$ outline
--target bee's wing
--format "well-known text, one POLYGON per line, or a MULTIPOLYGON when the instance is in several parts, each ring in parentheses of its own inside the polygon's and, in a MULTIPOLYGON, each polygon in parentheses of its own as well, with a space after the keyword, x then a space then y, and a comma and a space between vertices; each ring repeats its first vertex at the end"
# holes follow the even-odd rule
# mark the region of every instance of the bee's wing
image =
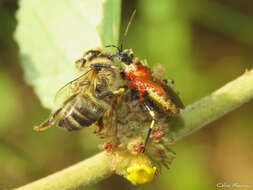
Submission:
POLYGON ((89 87, 91 83, 90 84, 89 77, 89 72, 93 70, 91 69, 89 69, 89 70, 77 78, 69 82, 62 87, 58 90, 54 99, 54 101, 55 105, 59 106, 63 104, 68 98, 75 94, 79 93, 82 89, 87 88, 89 87))

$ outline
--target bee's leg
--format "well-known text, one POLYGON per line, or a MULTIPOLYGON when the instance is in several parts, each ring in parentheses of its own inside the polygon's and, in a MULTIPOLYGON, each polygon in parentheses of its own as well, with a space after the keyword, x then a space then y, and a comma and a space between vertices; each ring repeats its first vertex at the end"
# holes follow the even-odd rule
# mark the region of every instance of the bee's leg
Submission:
POLYGON ((117 68, 119 67, 108 64, 92 64, 91 63, 90 68, 99 70, 103 68, 112 69, 119 69, 117 68))
POLYGON ((84 68, 85 64, 86 64, 87 60, 83 58, 81 58, 75 61, 75 66, 78 70, 82 70, 80 69, 84 68))
POLYGON ((147 110, 151 116, 152 117, 152 121, 148 131, 148 133, 146 137, 144 147, 143 152, 145 152, 146 147, 148 143, 148 141, 150 137, 150 135, 154 126, 156 118, 155 112, 149 107, 151 106, 148 106, 144 101, 144 105, 147 110))
POLYGON ((112 91, 107 91, 103 92, 97 96, 99 99, 102 99, 108 96, 114 96, 122 94, 124 91, 125 93, 125 88, 119 88, 118 90, 112 91))
POLYGON ((54 125, 57 119, 58 114, 59 114, 62 109, 63 108, 60 108, 52 114, 51 115, 48 120, 47 120, 40 125, 39 126, 35 126, 33 129, 36 131, 43 131, 49 128, 54 125))
POLYGON ((113 94, 116 95, 120 95, 125 92, 125 88, 123 87, 121 88, 120 88, 117 90, 113 91, 113 94))
POLYGON ((97 124, 98 128, 99 128, 97 132, 100 133, 104 128, 103 117, 101 117, 97 122, 97 124))
POLYGON ((82 81, 84 82, 80 82, 78 87, 87 85, 88 84, 90 83, 86 81, 82 81))

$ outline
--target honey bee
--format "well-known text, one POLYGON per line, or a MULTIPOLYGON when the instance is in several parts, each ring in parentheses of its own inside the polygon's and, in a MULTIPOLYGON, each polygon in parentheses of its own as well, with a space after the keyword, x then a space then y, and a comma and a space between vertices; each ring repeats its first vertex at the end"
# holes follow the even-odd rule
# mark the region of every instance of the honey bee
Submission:
POLYGON ((105 113, 110 107, 113 97, 124 92, 124 88, 121 88, 120 77, 120 73, 114 63, 110 53, 108 53, 100 49, 93 49, 84 53, 83 57, 75 62, 77 68, 82 74, 77 78, 63 86, 57 93, 55 99, 55 103, 58 104, 64 100, 63 103, 60 103, 60 107, 50 115, 49 119, 42 123, 42 124, 33 128, 37 131, 42 131, 56 124, 60 127, 69 131, 78 130, 84 127, 89 127, 94 123, 100 121, 105 113))

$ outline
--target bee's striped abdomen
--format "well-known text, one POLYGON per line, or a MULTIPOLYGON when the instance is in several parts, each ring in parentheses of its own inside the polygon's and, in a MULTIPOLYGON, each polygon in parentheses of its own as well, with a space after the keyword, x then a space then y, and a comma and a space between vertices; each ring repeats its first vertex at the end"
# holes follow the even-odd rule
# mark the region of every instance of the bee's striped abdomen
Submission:
POLYGON ((87 127, 89 126, 96 121, 95 119, 91 119, 85 115, 79 112, 81 111, 77 110, 74 106, 72 114, 70 115, 75 121, 79 123, 81 127, 84 126, 82 127, 87 127))
POLYGON ((65 117, 61 119, 58 124, 59 126, 68 130, 69 131, 75 130, 79 130, 80 128, 78 123, 72 122, 74 121, 69 118, 71 117, 65 117))
POLYGON ((78 96, 67 104, 65 110, 63 110, 63 114, 64 114, 62 118, 59 122, 58 125, 61 127, 66 129, 70 131, 74 130, 78 130, 84 127, 88 127, 101 118, 108 108, 108 104, 102 100, 99 101, 89 95, 84 94, 78 96))

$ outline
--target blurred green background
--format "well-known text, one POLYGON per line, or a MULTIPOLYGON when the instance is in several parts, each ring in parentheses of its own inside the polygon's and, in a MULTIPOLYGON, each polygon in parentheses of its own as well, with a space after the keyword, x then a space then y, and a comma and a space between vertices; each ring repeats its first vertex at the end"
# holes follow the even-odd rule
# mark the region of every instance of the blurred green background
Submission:
MULTIPOLYGON (((124 29, 133 10, 137 8, 137 14, 133 22, 126 40, 125 47, 134 49, 138 58, 147 59, 151 66, 162 64, 166 69, 166 75, 175 80, 175 86, 186 105, 190 104, 213 91, 243 73, 246 68, 252 68, 253 51, 253 2, 249 0, 240 1, 228 0, 157 0, 142 0, 130 1, 124 0, 122 4, 122 30, 124 29)), ((32 130, 32 126, 39 123, 48 116, 48 111, 42 107, 32 88, 25 83, 18 55, 18 47, 13 38, 13 34, 16 26, 15 13, 18 7, 18 0, 0 0, 0 118, 0 189, 10 189, 43 177, 71 165, 100 151, 97 147, 99 141, 89 128, 76 133, 69 133, 56 127, 44 133, 39 133, 32 130)), ((163 169, 161 176, 157 177, 150 183, 144 185, 134 186, 124 179, 118 176, 114 176, 88 188, 92 190, 127 189, 152 189, 161 190, 204 189, 209 190, 220 189, 216 184, 240 184, 249 186, 239 189, 253 189, 253 135, 252 121, 253 103, 252 101, 196 133, 178 142, 172 149, 178 154, 170 170, 163 169)), ((231 189, 238 189, 238 186, 231 189)))

